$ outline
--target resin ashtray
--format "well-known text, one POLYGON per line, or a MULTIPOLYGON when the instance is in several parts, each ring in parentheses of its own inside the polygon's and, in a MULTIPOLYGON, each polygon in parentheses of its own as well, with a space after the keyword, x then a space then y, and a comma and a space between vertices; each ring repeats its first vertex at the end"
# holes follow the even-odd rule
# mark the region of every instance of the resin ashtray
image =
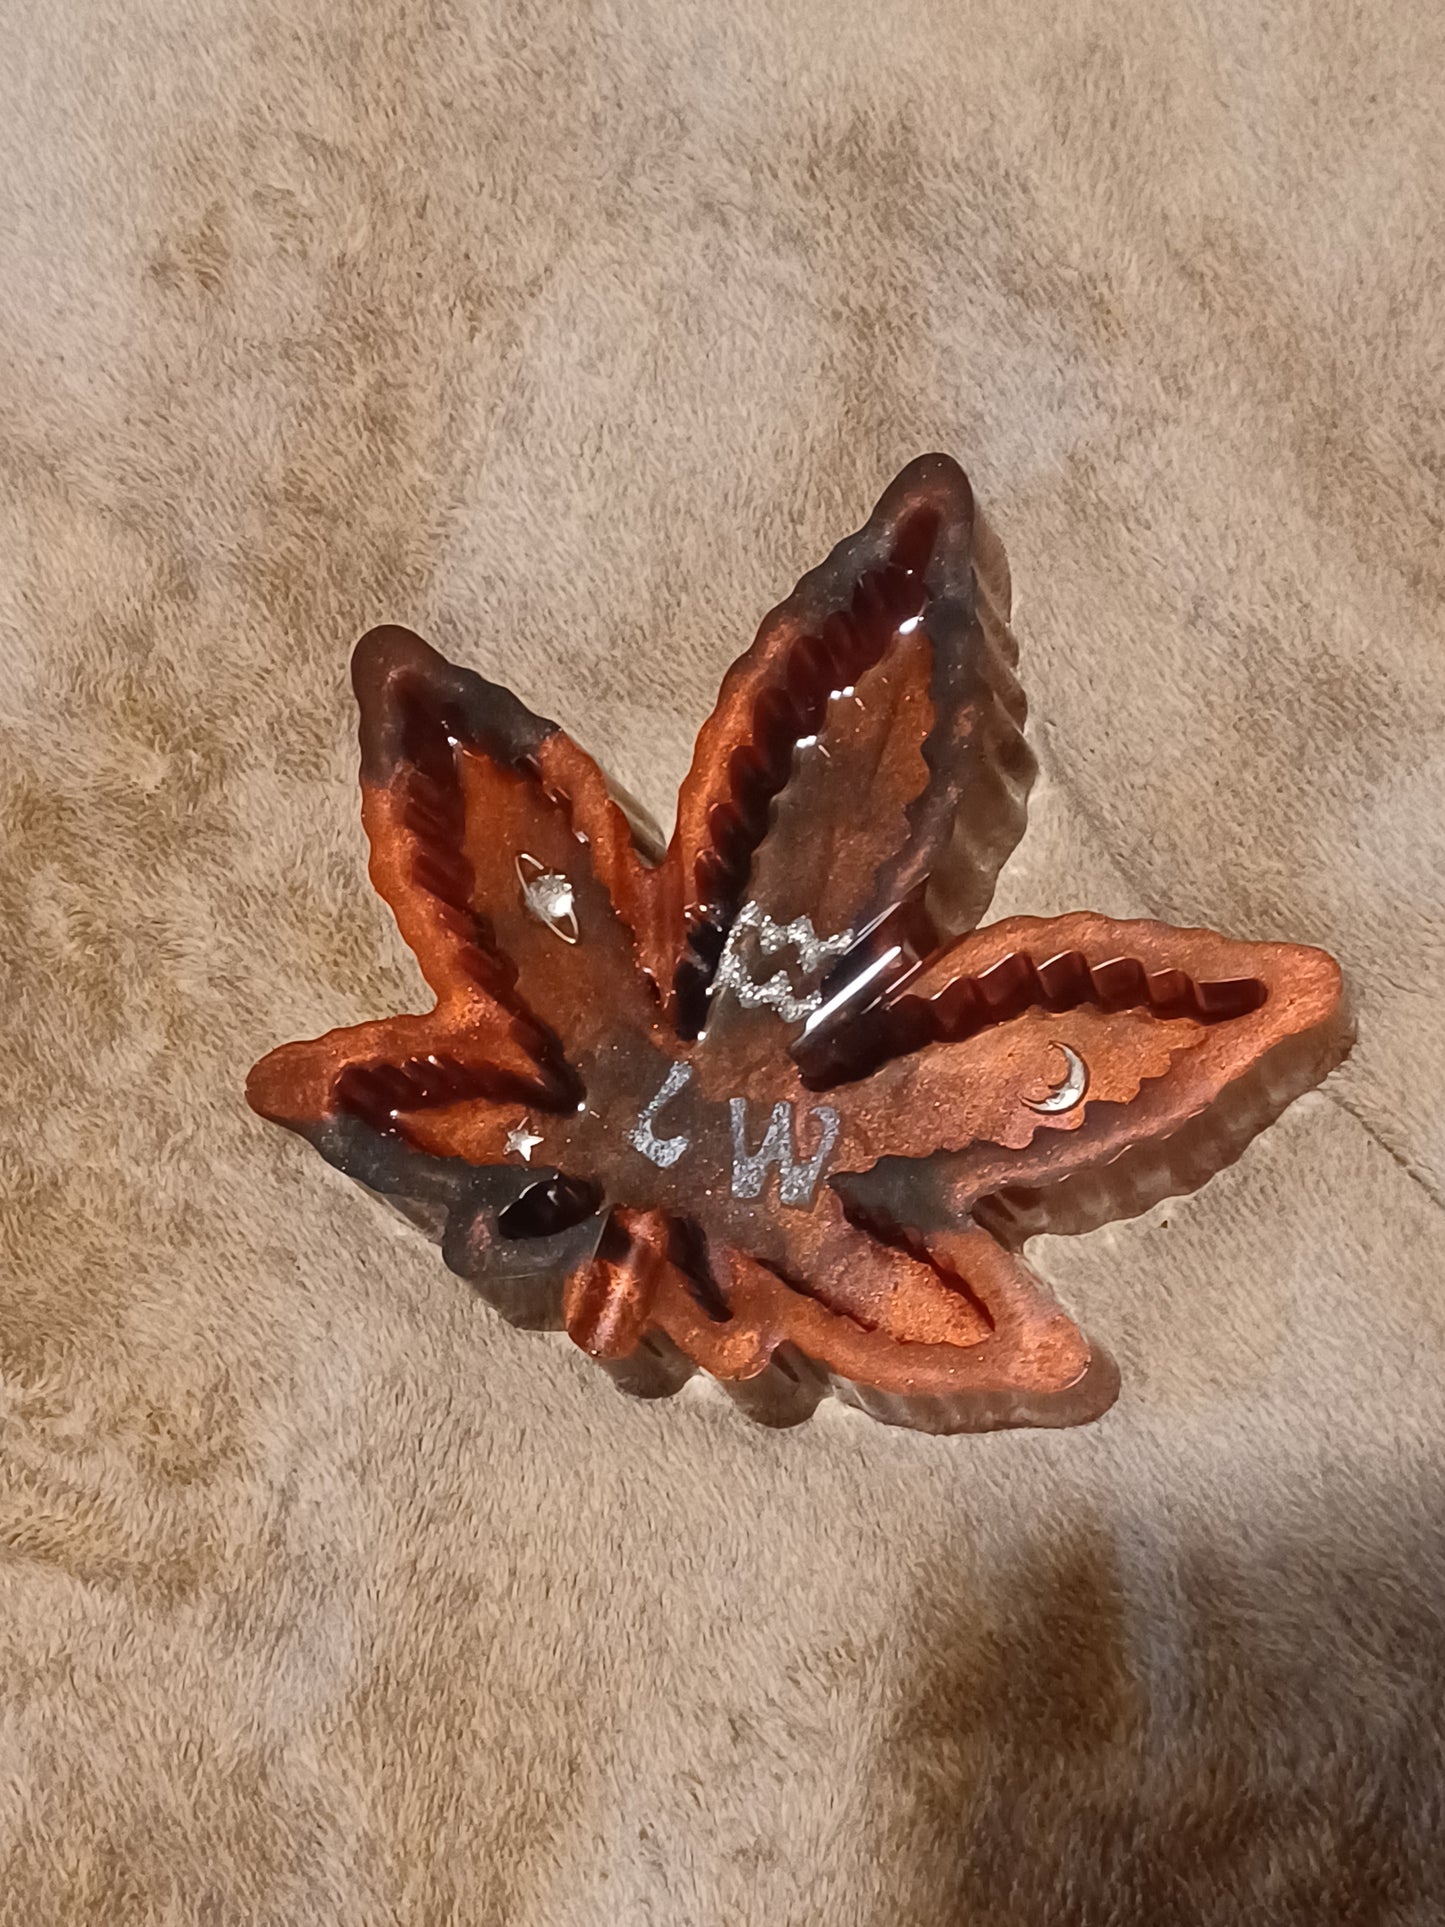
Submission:
POLYGON ((1118 1375, 1019 1256, 1032 1234, 1081 1231, 1199 1185, 1343 1056, 1350 1042, 1337 965, 1322 950, 1079 913, 978 926, 1000 866, 1022 832, 1034 761, 1025 739, 1004 555, 953 460, 929 455, 900 474, 868 520, 767 617, 702 728, 667 845, 566 732, 400 627, 372 630, 354 652, 369 870, 437 1000, 428 1014, 392 1016, 273 1051, 250 1074, 249 1101, 438 1239, 446 1264, 516 1325, 565 1331, 629 1393, 666 1396, 701 1367, 757 1420, 795 1423, 828 1391, 886 1421, 937 1432, 1085 1422, 1108 1408, 1118 1375))

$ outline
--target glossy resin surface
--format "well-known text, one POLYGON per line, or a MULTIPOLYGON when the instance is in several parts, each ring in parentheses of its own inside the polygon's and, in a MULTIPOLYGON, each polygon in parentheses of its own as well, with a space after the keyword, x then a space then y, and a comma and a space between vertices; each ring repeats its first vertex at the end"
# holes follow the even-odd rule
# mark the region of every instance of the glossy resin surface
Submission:
POLYGON ((1022 832, 1031 776, 1004 557, 953 460, 929 455, 900 474, 868 520, 767 617, 700 733, 668 846, 566 733, 402 628, 371 631, 354 655, 371 875, 417 957, 437 1004, 273 1051, 251 1072, 248 1099, 437 1237, 447 1263, 517 1324, 564 1328, 630 1392, 666 1395, 701 1366, 757 1419, 796 1422, 829 1390, 887 1421, 941 1432, 1088 1421, 1114 1399, 1118 1375, 1018 1255, 1029 1235, 1087 1228, 1200 1184, 1345 1053, 1350 1039, 1337 965, 1321 950, 1080 914, 978 926, 1000 866, 1022 832))

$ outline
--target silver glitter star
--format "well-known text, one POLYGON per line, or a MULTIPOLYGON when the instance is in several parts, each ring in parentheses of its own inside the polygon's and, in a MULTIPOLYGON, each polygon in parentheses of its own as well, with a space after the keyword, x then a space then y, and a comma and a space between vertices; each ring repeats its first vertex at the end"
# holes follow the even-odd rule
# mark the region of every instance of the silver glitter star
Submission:
POLYGON ((509 1153, 519 1153, 524 1161, 530 1162, 533 1149, 542 1143, 543 1137, 530 1129, 528 1120, 524 1119, 522 1124, 510 1130, 507 1136, 505 1149, 509 1153))

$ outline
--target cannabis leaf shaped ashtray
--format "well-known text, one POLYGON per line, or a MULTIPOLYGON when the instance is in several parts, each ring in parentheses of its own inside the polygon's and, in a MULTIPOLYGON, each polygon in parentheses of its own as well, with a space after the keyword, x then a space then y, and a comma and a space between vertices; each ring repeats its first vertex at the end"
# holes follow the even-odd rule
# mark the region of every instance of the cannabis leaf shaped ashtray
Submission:
POLYGON ((273 1051, 250 1074, 248 1100, 438 1239, 445 1262, 516 1325, 564 1330, 630 1393, 666 1396, 701 1367, 752 1416, 775 1425, 803 1420, 827 1391, 891 1423, 940 1432, 1087 1422, 1113 1402, 1118 1375, 1018 1255, 1034 1233, 1081 1231, 1200 1185, 1349 1049, 1339 969, 1322 950, 1082 913, 979 924, 1001 864, 1022 833, 1032 775, 1003 552, 951 458, 918 459, 890 485, 867 524, 800 581, 726 675, 680 793, 672 841, 663 840, 567 733, 402 628, 372 630, 354 652, 369 868, 437 1000, 429 1013, 384 1018, 273 1051))

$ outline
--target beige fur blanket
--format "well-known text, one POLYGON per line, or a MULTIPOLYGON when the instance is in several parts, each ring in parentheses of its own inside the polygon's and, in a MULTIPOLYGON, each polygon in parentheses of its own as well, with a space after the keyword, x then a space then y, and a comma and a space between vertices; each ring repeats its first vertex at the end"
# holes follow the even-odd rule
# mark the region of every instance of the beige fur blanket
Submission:
POLYGON ((199 0, 11 0, 0 67, 0 980, 0 1922, 219 1927, 517 1927, 1436 1922, 1445 1908, 1445 1508, 1445 646, 1441 632, 1445 17, 1435 0, 846 4, 199 0), (365 880, 347 651, 371 622, 403 620, 569 726, 663 820, 720 673, 776 596, 860 518, 904 459, 935 445, 963 459, 1009 549, 1042 779, 1000 909, 1142 914, 1324 944, 1343 960, 1361 1017, 1354 1058, 1199 1195, 1089 1237, 1034 1245, 1039 1269, 1123 1367, 1120 1404, 1093 1430, 946 1440, 892 1432, 832 1405, 799 1432, 767 1434, 697 1387, 662 1407, 628 1403, 566 1343, 512 1332, 444 1270, 432 1248, 240 1101, 246 1067, 271 1044, 415 1002, 415 968, 365 880))

